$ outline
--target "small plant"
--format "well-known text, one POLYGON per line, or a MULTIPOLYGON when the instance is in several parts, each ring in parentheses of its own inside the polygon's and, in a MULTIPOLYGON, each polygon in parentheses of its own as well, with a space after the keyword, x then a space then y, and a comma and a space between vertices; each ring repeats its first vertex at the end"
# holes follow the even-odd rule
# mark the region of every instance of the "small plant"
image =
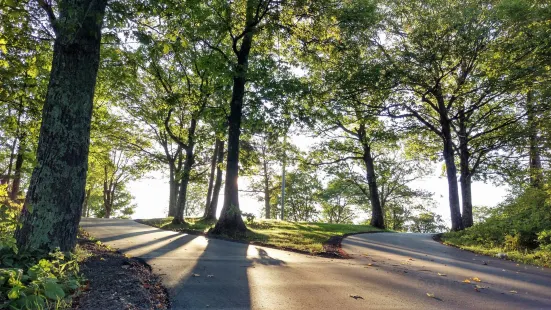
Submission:
POLYGON ((66 254, 57 250, 50 253, 32 252, 23 252, 18 250, 14 236, 14 232, 20 225, 18 218, 22 205, 7 198, 6 186, 1 186, 0 191, 0 231, 0 309, 57 309, 66 307, 70 305, 70 295, 80 287, 83 279, 79 274, 78 258, 83 257, 82 250, 76 254, 70 253, 66 254))
POLYGON ((247 224, 252 225, 250 224, 254 224, 254 220, 256 219, 256 215, 252 213, 242 213, 242 217, 243 215, 246 219, 247 224))

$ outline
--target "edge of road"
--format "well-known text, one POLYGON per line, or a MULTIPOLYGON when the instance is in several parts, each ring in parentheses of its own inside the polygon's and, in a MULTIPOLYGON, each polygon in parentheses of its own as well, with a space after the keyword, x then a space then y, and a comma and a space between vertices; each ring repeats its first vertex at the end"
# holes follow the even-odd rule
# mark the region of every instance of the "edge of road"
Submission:
POLYGON ((324 250, 327 253, 331 253, 332 256, 339 258, 345 259, 349 259, 352 257, 342 249, 342 241, 346 238, 350 236, 362 234, 385 233, 397 233, 392 231, 370 231, 368 232, 360 232, 348 233, 338 236, 334 236, 330 237, 328 241, 323 244, 324 250))

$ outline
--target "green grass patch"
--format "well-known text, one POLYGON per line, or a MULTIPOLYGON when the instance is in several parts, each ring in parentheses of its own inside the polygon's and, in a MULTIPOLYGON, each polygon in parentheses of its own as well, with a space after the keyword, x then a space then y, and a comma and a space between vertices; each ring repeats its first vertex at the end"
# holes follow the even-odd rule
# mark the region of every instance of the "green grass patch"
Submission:
MULTIPOLYGON (((380 229, 367 225, 339 224, 291 222, 273 220, 255 220, 254 222, 246 224, 249 229, 246 235, 232 239, 250 242, 287 249, 298 250, 315 254, 323 253, 323 243, 333 236, 341 236, 345 234, 354 233, 381 231, 380 229)), ((206 233, 210 228, 214 226, 215 222, 205 222, 197 218, 186 218, 187 225, 171 225, 172 217, 164 218, 137 220, 138 222, 163 229, 178 231, 195 231, 199 233, 206 233)))
POLYGON ((544 249, 536 249, 532 250, 526 249, 517 249, 515 250, 500 246, 493 246, 486 244, 477 244, 471 240, 469 240, 469 232, 451 232, 443 234, 442 239, 443 243, 476 253, 491 256, 495 256, 500 253, 504 253, 507 254, 507 259, 520 263, 528 264, 547 267, 551 267, 551 251, 544 249))

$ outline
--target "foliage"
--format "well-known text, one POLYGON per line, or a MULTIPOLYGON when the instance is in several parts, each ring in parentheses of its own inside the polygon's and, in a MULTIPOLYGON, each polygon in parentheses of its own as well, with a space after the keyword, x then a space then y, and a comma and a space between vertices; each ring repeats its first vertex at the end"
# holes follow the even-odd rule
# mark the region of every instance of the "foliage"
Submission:
POLYGON ((80 287, 83 280, 79 273, 79 261, 84 255, 77 250, 76 254, 57 251, 45 254, 38 252, 19 252, 13 235, 16 229, 20 224, 18 218, 22 205, 7 198, 6 185, 1 185, 0 190, 0 237, 0 308, 21 309, 49 309, 70 306, 71 296, 80 287))
POLYGON ((520 196, 511 198, 496 208, 486 220, 464 231, 445 234, 443 238, 447 243, 470 249, 498 252, 515 253, 509 256, 543 265, 551 263, 551 253, 549 249, 549 229, 551 225, 551 198, 545 190, 529 188, 520 196))
POLYGON ((6 268, 0 268, 0 297, 1 307, 7 307, 17 309, 41 309, 64 308, 70 305, 71 299, 71 295, 80 287, 83 280, 79 273, 78 257, 72 254, 64 255, 61 251, 51 252, 46 258, 27 260, 25 266, 19 262, 6 268))

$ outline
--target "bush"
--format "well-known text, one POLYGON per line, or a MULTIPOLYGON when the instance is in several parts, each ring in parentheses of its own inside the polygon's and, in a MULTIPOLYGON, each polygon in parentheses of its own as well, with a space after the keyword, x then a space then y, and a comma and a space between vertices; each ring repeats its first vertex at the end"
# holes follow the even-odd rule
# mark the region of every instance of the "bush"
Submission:
POLYGON ((551 200, 550 193, 540 189, 529 188, 522 195, 508 200, 493 210, 486 220, 463 231, 446 233, 443 238, 448 243, 473 250, 479 249, 509 252, 518 252, 518 255, 530 256, 541 264, 549 264, 551 260, 551 200))
POLYGON ((50 253, 32 252, 18 252, 14 235, 16 228, 20 225, 18 218, 22 205, 11 201, 7 198, 6 186, 1 186, 0 191, 0 298, 0 309, 56 309, 70 305, 70 295, 79 288, 83 279, 79 274, 79 266, 77 256, 71 253, 65 254, 59 251, 50 253))

